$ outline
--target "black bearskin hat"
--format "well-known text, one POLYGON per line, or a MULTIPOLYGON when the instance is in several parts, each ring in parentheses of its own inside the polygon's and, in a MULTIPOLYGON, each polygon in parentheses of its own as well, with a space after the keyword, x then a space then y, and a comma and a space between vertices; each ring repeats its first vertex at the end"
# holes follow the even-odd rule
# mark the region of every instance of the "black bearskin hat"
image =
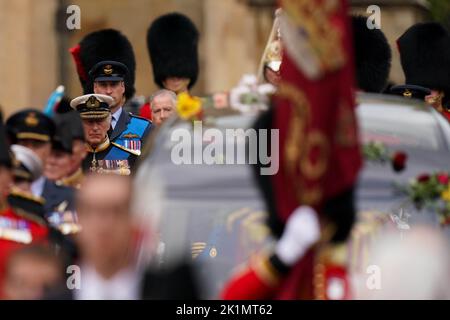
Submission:
POLYGON ((147 43, 149 54, 153 68, 154 81, 159 87, 163 88, 163 81, 169 77, 190 78, 189 89, 196 83, 199 69, 197 48, 198 46, 199 34, 197 29, 191 20, 184 15, 177 13, 171 13, 159 17, 151 24, 147 32, 147 43))
POLYGON ((367 18, 362 16, 353 16, 352 19, 355 54, 356 74, 358 88, 364 91, 378 93, 382 92, 386 87, 391 65, 391 50, 388 42, 383 32, 378 29, 369 29, 367 26, 367 18))
POLYGON ((402 66, 405 76, 406 84, 417 85, 436 90, 450 91, 450 36, 443 26, 438 23, 430 22, 432 23, 418 23, 409 28, 397 41, 402 66))
POLYGON ((3 115, 1 109, 0 112, 0 166, 4 166, 10 168, 11 168, 12 164, 12 159, 10 150, 9 145, 7 141, 6 134, 6 130, 3 121, 3 115))
POLYGON ((135 87, 134 89, 136 63, 133 48, 127 37, 117 30, 113 29, 104 29, 87 34, 76 47, 69 49, 74 57, 77 67, 78 74, 82 85, 84 94, 93 93, 93 83, 88 74, 92 67, 100 61, 111 60, 120 62, 126 65, 129 70, 129 74, 125 79, 125 95, 128 100, 135 95, 135 87))

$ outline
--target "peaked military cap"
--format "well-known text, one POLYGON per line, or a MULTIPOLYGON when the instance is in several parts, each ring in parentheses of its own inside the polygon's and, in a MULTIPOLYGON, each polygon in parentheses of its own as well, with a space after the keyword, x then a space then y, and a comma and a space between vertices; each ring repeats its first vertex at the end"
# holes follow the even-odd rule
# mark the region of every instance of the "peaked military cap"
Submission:
POLYGON ((55 125, 52 119, 45 115, 41 111, 34 109, 26 109, 10 116, 7 121, 6 124, 7 133, 11 143, 15 143, 19 140, 23 139, 38 140, 36 141, 50 142, 54 136, 55 130, 55 125))
POLYGON ((20 145, 12 145, 11 148, 14 158, 14 168, 13 172, 16 180, 24 180, 30 182, 32 182, 36 180, 42 175, 43 171, 42 163, 40 159, 32 150, 20 145))
POLYGON ((94 66, 89 72, 89 77, 90 75, 92 81, 124 81, 125 78, 129 71, 126 65, 122 63, 115 61, 101 61, 94 66))
POLYGON ((415 85, 399 85, 395 86, 392 86, 390 90, 392 94, 400 95, 406 98, 412 98, 422 100, 424 100, 426 96, 427 96, 431 94, 431 90, 427 88, 421 86, 415 85))
POLYGON ((107 117, 111 113, 110 108, 114 101, 113 98, 106 95, 98 94, 88 94, 76 98, 72 100, 70 104, 72 108, 78 111, 82 119, 102 119, 107 117))

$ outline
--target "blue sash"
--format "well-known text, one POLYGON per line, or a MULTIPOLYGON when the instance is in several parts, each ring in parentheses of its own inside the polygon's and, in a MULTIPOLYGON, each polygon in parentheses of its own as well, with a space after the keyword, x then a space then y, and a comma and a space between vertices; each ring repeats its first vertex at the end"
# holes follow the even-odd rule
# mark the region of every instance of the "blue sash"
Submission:
POLYGON ((130 156, 132 154, 113 145, 112 147, 104 158, 103 160, 127 160, 130 156))
POLYGON ((142 146, 142 141, 144 134, 149 126, 152 124, 146 120, 130 115, 130 121, 127 127, 114 141, 115 143, 119 144, 124 147, 131 150, 140 151, 142 146))

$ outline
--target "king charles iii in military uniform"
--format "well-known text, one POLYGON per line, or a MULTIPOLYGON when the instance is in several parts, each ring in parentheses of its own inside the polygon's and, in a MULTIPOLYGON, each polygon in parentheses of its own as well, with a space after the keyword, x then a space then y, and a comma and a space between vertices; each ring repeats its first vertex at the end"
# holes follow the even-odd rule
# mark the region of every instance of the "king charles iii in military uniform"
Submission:
POLYGON ((109 136, 110 140, 128 149, 140 152, 153 124, 148 120, 126 111, 135 93, 134 87, 136 62, 132 46, 128 39, 119 31, 112 29, 105 29, 93 32, 85 36, 78 45, 70 49, 76 64, 77 70, 84 94, 92 93, 109 95, 114 98, 111 108, 112 121, 109 136))
POLYGON ((70 104, 72 108, 76 109, 80 114, 85 132, 86 146, 88 154, 84 160, 82 166, 84 172, 108 173, 114 173, 122 175, 130 175, 133 166, 137 158, 141 152, 137 150, 131 150, 115 142, 111 142, 108 135, 108 131, 111 125, 111 110, 110 108, 114 101, 111 97, 99 94, 88 94, 73 99, 70 104))

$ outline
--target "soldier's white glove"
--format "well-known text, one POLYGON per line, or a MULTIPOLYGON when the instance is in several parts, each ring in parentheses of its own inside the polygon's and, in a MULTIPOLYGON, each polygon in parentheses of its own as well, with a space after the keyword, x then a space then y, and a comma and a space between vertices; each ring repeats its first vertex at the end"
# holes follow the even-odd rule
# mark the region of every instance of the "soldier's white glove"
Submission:
POLYGON ((292 266, 299 260, 300 260, 307 251, 320 237, 320 226, 317 214, 311 207, 305 206, 301 206, 294 211, 288 219, 283 233, 276 246, 275 252, 281 262, 288 266, 292 266))

